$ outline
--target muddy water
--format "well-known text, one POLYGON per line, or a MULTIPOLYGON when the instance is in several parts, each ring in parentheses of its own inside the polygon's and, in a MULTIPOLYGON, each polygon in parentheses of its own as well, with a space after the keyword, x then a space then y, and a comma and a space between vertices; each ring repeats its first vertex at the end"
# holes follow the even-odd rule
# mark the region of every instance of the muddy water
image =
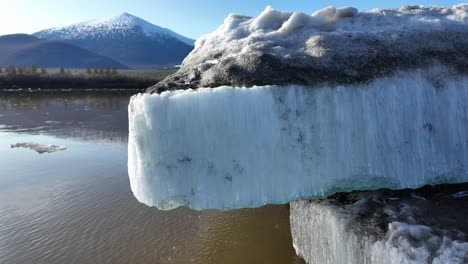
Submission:
POLYGON ((0 263, 302 263, 294 253, 288 220, 289 206, 268 206, 256 209, 244 209, 232 211, 195 211, 184 207, 170 211, 163 211, 140 204, 134 197, 130 189, 127 173, 127 104, 131 94, 114 92, 70 93, 0 93, 0 263), (10 143, 31 142, 67 146, 67 150, 41 154, 27 148, 10 148, 10 143))

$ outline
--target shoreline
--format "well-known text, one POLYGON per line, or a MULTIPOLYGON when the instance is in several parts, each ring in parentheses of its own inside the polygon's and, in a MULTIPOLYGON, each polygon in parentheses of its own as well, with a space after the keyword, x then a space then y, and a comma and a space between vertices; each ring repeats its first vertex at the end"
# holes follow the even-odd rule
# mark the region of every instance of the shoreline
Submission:
POLYGON ((54 91, 61 90, 65 91, 72 90, 145 90, 148 88, 161 81, 167 74, 142 75, 120 74, 100 74, 96 75, 92 74, 51 73, 53 74, 36 74, 0 75, 0 91, 6 91, 10 92, 15 91, 54 91))
POLYGON ((18 88, 6 89, 0 88, 0 94, 15 93, 64 93, 87 92, 134 92, 132 91, 138 92, 142 92, 146 91, 147 88, 62 88, 52 89, 30 88, 18 88))

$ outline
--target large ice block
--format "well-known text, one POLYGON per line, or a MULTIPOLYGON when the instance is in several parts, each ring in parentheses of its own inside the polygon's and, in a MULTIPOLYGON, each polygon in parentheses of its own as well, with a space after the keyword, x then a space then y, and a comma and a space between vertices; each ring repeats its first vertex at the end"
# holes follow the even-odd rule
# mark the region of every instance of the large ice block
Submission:
POLYGON ((392 191, 384 190, 369 192, 341 193, 325 199, 308 201, 304 200, 292 202, 290 206, 290 220, 294 249, 308 264, 339 263, 356 264, 371 263, 394 264, 461 264, 468 263, 468 228, 466 222, 468 195, 468 183, 455 185, 440 185, 433 187, 427 186, 417 190, 404 190, 392 191))
POLYGON ((133 96, 129 106, 129 156, 128 165, 131 187, 136 198, 143 203, 163 209, 187 206, 197 209, 211 208, 226 209, 261 206, 265 204, 286 203, 300 198, 323 197, 339 191, 366 190, 384 187, 395 188, 418 187, 425 184, 468 181, 468 76, 452 75, 445 69, 430 68, 403 73, 357 85, 309 87, 292 85, 245 88, 234 87, 204 88, 133 96))

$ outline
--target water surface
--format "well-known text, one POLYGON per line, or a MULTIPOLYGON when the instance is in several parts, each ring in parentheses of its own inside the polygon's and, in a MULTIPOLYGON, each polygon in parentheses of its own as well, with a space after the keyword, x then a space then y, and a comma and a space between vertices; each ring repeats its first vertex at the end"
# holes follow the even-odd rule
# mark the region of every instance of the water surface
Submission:
POLYGON ((131 93, 113 92, 67 93, 0 93, 0 263, 302 263, 294 253, 288 220, 289 210, 287 205, 228 211, 209 210, 197 211, 186 208, 180 208, 170 211, 163 211, 138 203, 131 192, 127 172, 127 141, 128 131, 127 106, 131 93), (53 153, 39 154, 29 149, 10 148, 10 143, 30 142, 68 146, 66 150, 53 153))

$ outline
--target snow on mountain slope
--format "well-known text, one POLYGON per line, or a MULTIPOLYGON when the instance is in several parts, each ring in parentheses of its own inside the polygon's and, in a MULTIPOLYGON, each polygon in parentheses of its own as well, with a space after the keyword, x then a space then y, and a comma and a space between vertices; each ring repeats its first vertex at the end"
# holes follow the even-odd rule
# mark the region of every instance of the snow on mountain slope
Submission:
POLYGON ((140 18, 127 13, 122 14, 108 19, 101 19, 78 23, 69 26, 54 28, 43 30, 34 34, 36 37, 48 39, 61 40, 93 39, 106 38, 112 38, 117 35, 131 35, 135 28, 140 27, 146 36, 157 38, 173 38, 192 46, 193 46, 195 41, 172 31, 166 28, 160 27, 140 18))
POLYGON ((35 33, 34 36, 44 39, 63 41, 111 58, 133 68, 141 68, 154 66, 171 65, 176 65, 180 64, 193 48, 193 40, 184 37, 168 29, 159 27, 132 15, 126 13, 109 19, 88 21, 64 27, 48 29, 35 33))

